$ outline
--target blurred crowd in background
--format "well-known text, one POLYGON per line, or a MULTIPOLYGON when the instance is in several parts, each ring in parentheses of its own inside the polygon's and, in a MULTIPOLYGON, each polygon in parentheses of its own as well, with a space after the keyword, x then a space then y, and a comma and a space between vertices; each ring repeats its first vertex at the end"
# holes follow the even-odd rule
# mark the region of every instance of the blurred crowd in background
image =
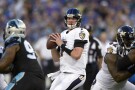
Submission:
MULTIPOLYGON (((94 35, 99 37, 102 32, 106 31, 107 33, 107 37, 110 41, 114 38, 118 27, 124 24, 128 24, 134 26, 135 24, 135 0, 0 0, 0 32, 3 30, 7 21, 13 18, 19 18, 23 20, 26 23, 27 27, 27 37, 33 44, 40 38, 53 32, 60 32, 65 28, 64 21, 64 16, 67 9, 74 7, 78 8, 81 12, 83 14, 82 19, 82 26, 87 24, 91 24, 93 26, 94 30, 94 35)), ((0 34, 2 38, 2 33, 0 33, 0 34)))
MULTIPOLYGON (((41 50, 41 46, 37 46, 37 41, 41 38, 45 36, 47 36, 51 33, 61 32, 65 29, 66 29, 64 21, 64 16, 66 12, 69 8, 77 8, 81 11, 82 15, 82 22, 81 26, 83 27, 83 26, 88 24, 92 26, 93 28, 93 35, 100 39, 103 44, 104 44, 109 41, 114 39, 118 28, 123 25, 130 25, 134 27, 135 25, 135 0, 0 0, 0 40, 1 44, 3 41, 2 37, 3 31, 8 20, 15 18, 17 18, 22 19, 25 23, 27 27, 27 38, 36 49, 40 48, 41 50)), ((46 47, 45 46, 45 42, 43 41, 39 41, 42 42, 42 47, 46 47)), ((44 55, 48 56, 50 55, 46 55, 44 52, 44 55)))

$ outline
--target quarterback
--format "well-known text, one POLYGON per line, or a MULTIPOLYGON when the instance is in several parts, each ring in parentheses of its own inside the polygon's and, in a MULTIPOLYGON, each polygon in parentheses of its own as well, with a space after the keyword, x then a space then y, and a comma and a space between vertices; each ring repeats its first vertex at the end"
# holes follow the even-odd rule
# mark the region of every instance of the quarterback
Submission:
POLYGON ((64 18, 65 18, 65 23, 68 29, 63 31, 60 35, 58 34, 52 34, 49 36, 55 39, 51 41, 54 42, 58 45, 58 50, 57 48, 51 49, 52 54, 54 62, 55 61, 59 61, 60 63, 60 69, 58 72, 51 74, 47 75, 54 79, 54 80, 52 83, 50 90, 73 90, 77 88, 83 84, 86 78, 86 74, 85 69, 87 61, 87 55, 89 44, 89 34, 87 30, 83 28, 80 28, 81 19, 81 15, 78 9, 74 8, 72 8, 68 10, 64 18))

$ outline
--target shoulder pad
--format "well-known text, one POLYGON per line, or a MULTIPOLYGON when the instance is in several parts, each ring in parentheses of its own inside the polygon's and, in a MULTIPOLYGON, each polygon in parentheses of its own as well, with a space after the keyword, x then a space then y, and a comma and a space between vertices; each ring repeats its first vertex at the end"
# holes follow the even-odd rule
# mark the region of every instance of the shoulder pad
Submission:
POLYGON ((10 45, 16 44, 20 44, 21 42, 21 38, 19 37, 13 37, 9 38, 9 39, 5 41, 5 47, 6 47, 10 45))

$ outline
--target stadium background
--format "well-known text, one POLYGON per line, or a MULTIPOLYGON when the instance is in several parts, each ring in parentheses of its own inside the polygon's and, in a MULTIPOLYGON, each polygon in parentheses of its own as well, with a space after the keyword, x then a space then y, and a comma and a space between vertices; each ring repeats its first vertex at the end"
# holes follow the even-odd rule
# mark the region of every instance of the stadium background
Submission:
POLYGON ((46 36, 51 33, 60 32, 64 29, 66 28, 64 22, 64 17, 63 17, 68 8, 78 8, 81 12, 83 14, 82 19, 82 26, 88 24, 92 25, 93 29, 93 35, 99 38, 99 39, 103 39, 100 37, 102 32, 105 32, 107 36, 106 40, 110 41, 111 40, 115 37, 118 26, 119 27, 126 24, 130 25, 134 27, 135 25, 135 0, 0 0, 0 42, 3 46, 3 41, 2 36, 5 25, 7 21, 13 18, 18 18, 22 19, 25 23, 27 27, 27 39, 34 45, 41 37, 46 36))

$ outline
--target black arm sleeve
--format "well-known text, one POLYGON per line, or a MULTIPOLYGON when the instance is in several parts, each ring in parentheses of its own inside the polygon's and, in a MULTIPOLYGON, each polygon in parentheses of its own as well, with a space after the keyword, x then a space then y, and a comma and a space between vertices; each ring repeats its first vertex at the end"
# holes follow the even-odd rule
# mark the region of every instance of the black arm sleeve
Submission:
POLYGON ((117 58, 116 64, 119 71, 120 70, 127 70, 129 66, 130 68, 131 64, 132 66, 133 64, 130 60, 128 56, 127 55, 121 58, 117 58))
POLYGON ((85 40, 75 40, 74 47, 80 47, 84 48, 84 45, 89 41, 85 40))

